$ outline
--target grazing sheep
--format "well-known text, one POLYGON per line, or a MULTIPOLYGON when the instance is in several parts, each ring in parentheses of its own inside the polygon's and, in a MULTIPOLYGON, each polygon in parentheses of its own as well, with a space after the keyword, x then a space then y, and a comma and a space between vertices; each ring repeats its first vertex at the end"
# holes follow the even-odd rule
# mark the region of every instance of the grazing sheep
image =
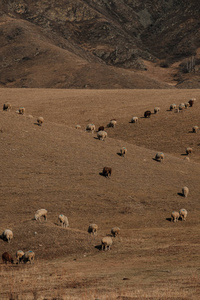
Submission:
POLYGON ((174 110, 176 108, 176 104, 171 104, 170 107, 170 111, 174 110))
POLYGON ((88 233, 90 233, 94 235, 97 235, 98 225, 94 224, 90 224, 88 228, 88 233))
POLYGON ((194 98, 190 99, 188 102, 190 107, 191 107, 195 104, 193 103, 197 100, 194 98))
POLYGON ((186 196, 187 198, 189 191, 188 187, 183 187, 182 190, 182 194, 185 198, 186 196))
POLYGON ((37 120, 38 125, 41 126, 43 124, 44 120, 44 118, 42 117, 38 117, 37 120))
POLYGON ((189 102, 185 103, 185 108, 186 110, 189 106, 189 103, 187 103, 189 102))
POLYGON ((23 259, 24 253, 22 250, 18 250, 16 253, 16 257, 17 263, 21 263, 23 259))
POLYGON ((81 129, 81 126, 80 125, 76 125, 75 128, 77 129, 81 129))
POLYGON ((41 217, 44 217, 44 220, 47 221, 47 210, 45 209, 41 209, 37 210, 37 212, 35 214, 35 215, 34 219, 36 220, 40 219, 38 220, 41 221, 41 217))
POLYGON ((34 252, 30 250, 30 251, 25 252, 22 258, 23 262, 26 263, 29 261, 31 263, 34 261, 35 257, 35 253, 34 252))
POLYGON ((159 112, 160 112, 160 107, 155 107, 154 110, 154 114, 155 114, 159 112))
POLYGON ((58 217, 59 222, 60 222, 62 227, 68 227, 69 225, 68 218, 62 214, 61 213, 58 217))
POLYGON ((111 233, 113 237, 117 237, 116 236, 120 235, 120 228, 118 227, 114 227, 111 229, 111 233))
POLYGON ((162 162, 164 158, 164 153, 160 152, 158 152, 157 154, 156 152, 155 160, 158 161, 162 162))
POLYGON ((3 263, 7 263, 6 264, 9 262, 13 264, 14 262, 13 258, 12 257, 8 252, 4 252, 2 255, 2 259, 3 263))
POLYGON ((186 154, 188 155, 192 153, 193 149, 191 147, 187 147, 186 150, 186 154))
POLYGON ((104 126, 100 126, 98 129, 98 131, 104 131, 104 126))
POLYGON ((171 221, 176 222, 178 222, 179 216, 179 212, 173 211, 171 214, 171 221))
POLYGON ((105 236, 107 237, 103 237, 101 241, 102 249, 101 247, 102 251, 104 248, 105 252, 107 249, 110 250, 110 248, 113 242, 111 237, 109 236, 105 236))
POLYGON ((199 128, 198 126, 193 126, 192 131, 193 133, 197 133, 199 128))
POLYGON ((185 221, 187 216, 187 210, 185 209, 181 209, 179 212, 180 218, 185 221))
POLYGON ((103 170, 103 175, 106 177, 111 176, 112 170, 112 168, 108 167, 104 167, 103 170))
POLYGON ((120 150, 121 157, 122 155, 124 157, 125 154, 127 154, 127 149, 124 147, 123 146, 120 150))
POLYGON ((8 111, 12 109, 12 107, 10 103, 5 103, 3 106, 3 110, 6 111, 8 111))
POLYGON ((185 109, 185 105, 186 104, 183 103, 179 104, 179 111, 183 111, 181 110, 185 109))
POLYGON ((13 237, 13 232, 11 230, 7 229, 5 229, 1 236, 1 238, 9 243, 10 243, 10 242, 13 237))
POLYGON ((145 111, 144 116, 146 118, 150 118, 151 114, 151 111, 147 110, 149 111, 145 111))
POLYGON ((132 117, 131 122, 132 123, 137 123, 138 121, 138 117, 132 117))
POLYGON ((95 130, 95 125, 93 124, 88 124, 86 127, 86 131, 89 131, 87 132, 91 131, 93 133, 95 130))
POLYGON ((97 138, 100 140, 104 141, 105 140, 107 136, 107 132, 103 131, 98 131, 97 134, 97 138))
POLYGON ((25 108, 24 107, 20 107, 19 110, 19 114, 22 114, 22 116, 25 112, 25 108))
POLYGON ((113 127, 114 128, 115 127, 117 123, 116 119, 112 119, 111 121, 110 119, 109 125, 108 123, 107 127, 113 127))

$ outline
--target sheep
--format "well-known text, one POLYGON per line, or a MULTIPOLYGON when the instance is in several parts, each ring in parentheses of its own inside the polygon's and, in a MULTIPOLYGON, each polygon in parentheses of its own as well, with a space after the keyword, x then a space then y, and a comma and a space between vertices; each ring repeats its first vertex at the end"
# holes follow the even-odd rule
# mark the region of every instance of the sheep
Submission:
POLYGON ((9 262, 13 264, 14 262, 13 258, 12 257, 8 252, 4 252, 2 255, 2 259, 3 263, 7 263, 6 264, 9 262))
POLYGON ((59 222, 60 222, 62 227, 68 227, 69 225, 68 218, 62 214, 61 213, 58 217, 59 222))
POLYGON ((105 140, 107 136, 107 132, 103 131, 98 131, 97 134, 97 138, 100 140, 105 141, 105 140))
POLYGON ((5 103, 3 106, 3 110, 6 111, 8 111, 12 109, 12 105, 9 103, 5 103))
POLYGON ((160 152, 158 152, 157 154, 156 152, 155 159, 157 161, 158 161, 162 162, 164 158, 164 153, 160 152))
POLYGON ((37 121, 38 126, 41 126, 44 122, 44 118, 43 117, 39 117, 38 116, 37 121))
POLYGON ((175 109, 176 109, 176 104, 171 104, 170 107, 170 111, 171 111, 175 109))
POLYGON ((192 131, 193 133, 197 133, 199 128, 198 126, 193 126, 192 131))
POLYGON ((29 260, 30 264, 34 261, 35 257, 35 253, 33 251, 29 250, 30 251, 25 252, 22 258, 23 262, 26 263, 27 263, 29 260))
POLYGON ((104 126, 100 126, 98 129, 98 131, 104 131, 104 126))
POLYGON ((13 237, 13 232, 11 230, 7 229, 5 229, 1 236, 2 239, 6 241, 6 239, 9 244, 10 242, 13 237))
POLYGON ((107 176, 111 176, 112 170, 112 168, 108 167, 104 167, 103 170, 103 175, 108 178, 110 178, 107 176))
POLYGON ((22 262, 24 254, 25 253, 21 250, 19 250, 16 252, 16 256, 17 262, 18 264, 22 262))
POLYGON ((77 129, 81 129, 81 126, 80 125, 76 125, 75 128, 77 129))
POLYGON ((192 153, 193 149, 191 147, 187 147, 186 150, 186 154, 188 155, 192 153))
POLYGON ((181 220, 184 220, 185 222, 187 215, 187 210, 185 209, 181 209, 179 212, 179 213, 181 220))
POLYGON ((186 196, 187 198, 189 191, 188 187, 183 187, 182 190, 182 194, 185 198, 186 196))
POLYGON ((186 110, 189 106, 189 103, 187 103, 189 102, 185 103, 185 108, 186 110))
POLYGON ((160 107, 155 107, 154 110, 154 114, 155 114, 159 112, 160 112, 160 107))
POLYGON ((45 209, 39 209, 35 214, 34 219, 36 220, 40 219, 38 220, 41 221, 41 217, 44 217, 44 220, 47 221, 47 210, 45 209))
POLYGON ((124 157, 125 154, 127 154, 127 149, 124 147, 123 146, 120 150, 121 157, 122 155, 124 157))
POLYGON ((105 236, 107 237, 103 237, 101 241, 102 249, 101 247, 102 251, 104 248, 105 252, 107 249, 110 250, 110 248, 113 242, 111 237, 109 236, 105 236))
POLYGON ((95 125, 93 124, 88 124, 86 127, 86 131, 89 131, 87 132, 91 131, 93 133, 95 130, 95 125))
POLYGON ((180 103, 182 104, 179 104, 179 111, 181 111, 185 108, 185 104, 184 103, 180 103))
POLYGON ((193 103, 197 100, 195 98, 191 98, 188 102, 190 107, 191 107, 195 104, 193 103))
POLYGON ((131 122, 132 123, 137 123, 138 121, 138 117, 132 117, 131 122))
POLYGON ((90 224, 88 228, 88 233, 90 233, 94 235, 97 235, 98 225, 94 224, 90 224))
POLYGON ((22 114, 22 116, 25 112, 25 108, 24 107, 20 107, 19 110, 19 114, 22 114))
POLYGON ((117 237, 116 236, 120 235, 120 228, 118 227, 114 227, 111 229, 111 233, 113 237, 117 237))
POLYGON ((178 222, 179 216, 179 212, 173 211, 171 214, 171 223, 173 221, 174 222, 178 222))
POLYGON ((115 127, 117 123, 116 119, 112 119, 111 121, 110 119, 109 125, 108 123, 107 127, 113 127, 114 128, 115 127))
POLYGON ((146 118, 150 118, 151 114, 151 111, 147 110, 149 111, 145 111, 144 116, 146 118))

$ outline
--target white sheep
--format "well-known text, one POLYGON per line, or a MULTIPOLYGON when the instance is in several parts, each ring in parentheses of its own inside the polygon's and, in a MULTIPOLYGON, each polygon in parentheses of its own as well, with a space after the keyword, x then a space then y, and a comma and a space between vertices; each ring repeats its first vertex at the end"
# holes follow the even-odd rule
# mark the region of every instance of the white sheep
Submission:
POLYGON ((87 132, 91 131, 93 133, 95 130, 95 125, 93 124, 88 124, 86 127, 86 131, 89 131, 87 132))
POLYGON ((3 106, 3 110, 8 111, 12 109, 12 105, 9 103, 5 103, 3 106))
POLYGON ((187 198, 189 191, 188 187, 183 187, 182 190, 182 194, 185 198, 186 196, 187 198))
POLYGON ((22 116, 25 112, 25 108, 24 107, 20 107, 19 110, 19 114, 22 114, 22 116))
POLYGON ((170 111, 171 111, 175 109, 176 109, 176 104, 171 104, 170 107, 170 111))
POLYGON ((61 213, 58 217, 59 222, 60 222, 62 227, 68 227, 69 225, 68 218, 62 214, 61 213))
POLYGON ((111 232, 112 236, 116 237, 116 236, 120 235, 120 228, 118 227, 113 227, 111 230, 111 232))
POLYGON ((96 224, 90 224, 88 228, 88 233, 90 233, 94 235, 97 235, 98 225, 96 224))
POLYGON ((179 216, 179 212, 173 211, 171 214, 171 221, 176 222, 178 222, 179 216))
POLYGON ((186 110, 189 106, 189 103, 187 103, 189 102, 185 103, 185 108, 186 110))
POLYGON ((35 253, 33 251, 29 250, 30 251, 25 252, 22 258, 23 262, 26 263, 29 261, 31 263, 34 261, 35 257, 35 253))
POLYGON ((185 221, 187 216, 187 210, 185 209, 181 209, 179 212, 180 218, 185 221))
POLYGON ((199 128, 198 126, 193 126, 192 131, 193 133, 197 133, 199 128))
POLYGON ((107 132, 103 131, 98 131, 97 133, 97 137, 99 140, 103 140, 104 141, 105 140, 107 136, 107 132))
POLYGON ((162 152, 158 152, 157 154, 156 152, 155 160, 158 161, 162 162, 164 158, 164 153, 162 152))
POLYGON ((132 117, 131 122, 132 123, 137 123, 138 121, 138 117, 132 117))
POLYGON ((80 125, 76 125, 75 128, 77 129, 81 129, 81 126, 80 125))
POLYGON ((107 237, 103 237, 101 241, 102 249, 101 247, 102 251, 104 248, 106 252, 107 249, 110 250, 110 248, 113 242, 111 237, 109 236, 105 236, 107 237))
POLYGON ((160 107, 155 107, 154 110, 154 114, 155 114, 159 112, 160 112, 160 107))
POLYGON ((124 147, 123 146, 120 150, 120 151, 121 156, 125 157, 123 156, 127 154, 127 149, 124 147))
POLYGON ((183 103, 179 104, 179 109, 181 112, 184 108, 185 110, 185 105, 186 104, 183 103))
POLYGON ((192 153, 193 149, 191 147, 187 147, 186 150, 186 154, 188 155, 192 153))
POLYGON ((115 127, 117 123, 116 119, 112 119, 111 121, 110 119, 109 125, 108 123, 107 127, 113 127, 114 128, 115 127))
POLYGON ((21 263, 23 259, 24 253, 22 250, 18 250, 16 253, 16 258, 18 263, 21 263))
POLYGON ((5 229, 1 236, 1 237, 3 240, 7 240, 8 243, 10 243, 10 242, 13 237, 13 232, 11 230, 7 229, 5 229))
POLYGON ((41 221, 41 217, 44 217, 44 220, 47 221, 47 210, 45 209, 41 209, 37 210, 37 212, 35 214, 35 215, 34 219, 36 220, 40 219, 38 220, 41 221))
POLYGON ((41 126, 44 122, 44 118, 42 117, 38 117, 37 120, 38 125, 41 126))

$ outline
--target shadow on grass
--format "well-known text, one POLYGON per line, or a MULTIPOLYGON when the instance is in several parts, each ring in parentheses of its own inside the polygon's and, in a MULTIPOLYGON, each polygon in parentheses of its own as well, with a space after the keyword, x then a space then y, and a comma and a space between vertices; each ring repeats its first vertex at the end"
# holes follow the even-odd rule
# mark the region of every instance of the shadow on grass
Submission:
POLYGON ((100 251, 102 250, 102 245, 98 245, 94 247, 100 251))
POLYGON ((178 193, 176 194, 182 197, 184 197, 184 194, 182 193, 178 193))
POLYGON ((166 218, 167 221, 171 222, 171 218, 166 218))

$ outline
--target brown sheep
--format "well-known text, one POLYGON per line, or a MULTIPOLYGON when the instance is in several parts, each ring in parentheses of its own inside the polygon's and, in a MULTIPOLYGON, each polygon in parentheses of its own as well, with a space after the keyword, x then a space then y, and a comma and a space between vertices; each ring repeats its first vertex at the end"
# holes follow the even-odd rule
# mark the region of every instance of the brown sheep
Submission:
POLYGON ((112 170, 112 168, 108 167, 104 167, 103 170, 103 175, 106 177, 111 176, 112 170))
POLYGON ((3 110, 8 111, 12 109, 12 107, 10 103, 5 103, 3 106, 3 110))
POLYGON ((193 98, 192 100, 191 98, 188 102, 190 107, 192 107, 194 105, 195 99, 193 98))
POLYGON ((151 111, 147 110, 149 111, 145 111, 144 116, 146 118, 150 118, 151 114, 151 111))
POLYGON ((14 262, 13 258, 12 257, 8 252, 4 252, 2 255, 2 259, 3 263, 7 263, 6 264, 9 262, 13 264, 14 262))
POLYGON ((104 126, 100 126, 98 129, 98 131, 104 131, 104 126))

